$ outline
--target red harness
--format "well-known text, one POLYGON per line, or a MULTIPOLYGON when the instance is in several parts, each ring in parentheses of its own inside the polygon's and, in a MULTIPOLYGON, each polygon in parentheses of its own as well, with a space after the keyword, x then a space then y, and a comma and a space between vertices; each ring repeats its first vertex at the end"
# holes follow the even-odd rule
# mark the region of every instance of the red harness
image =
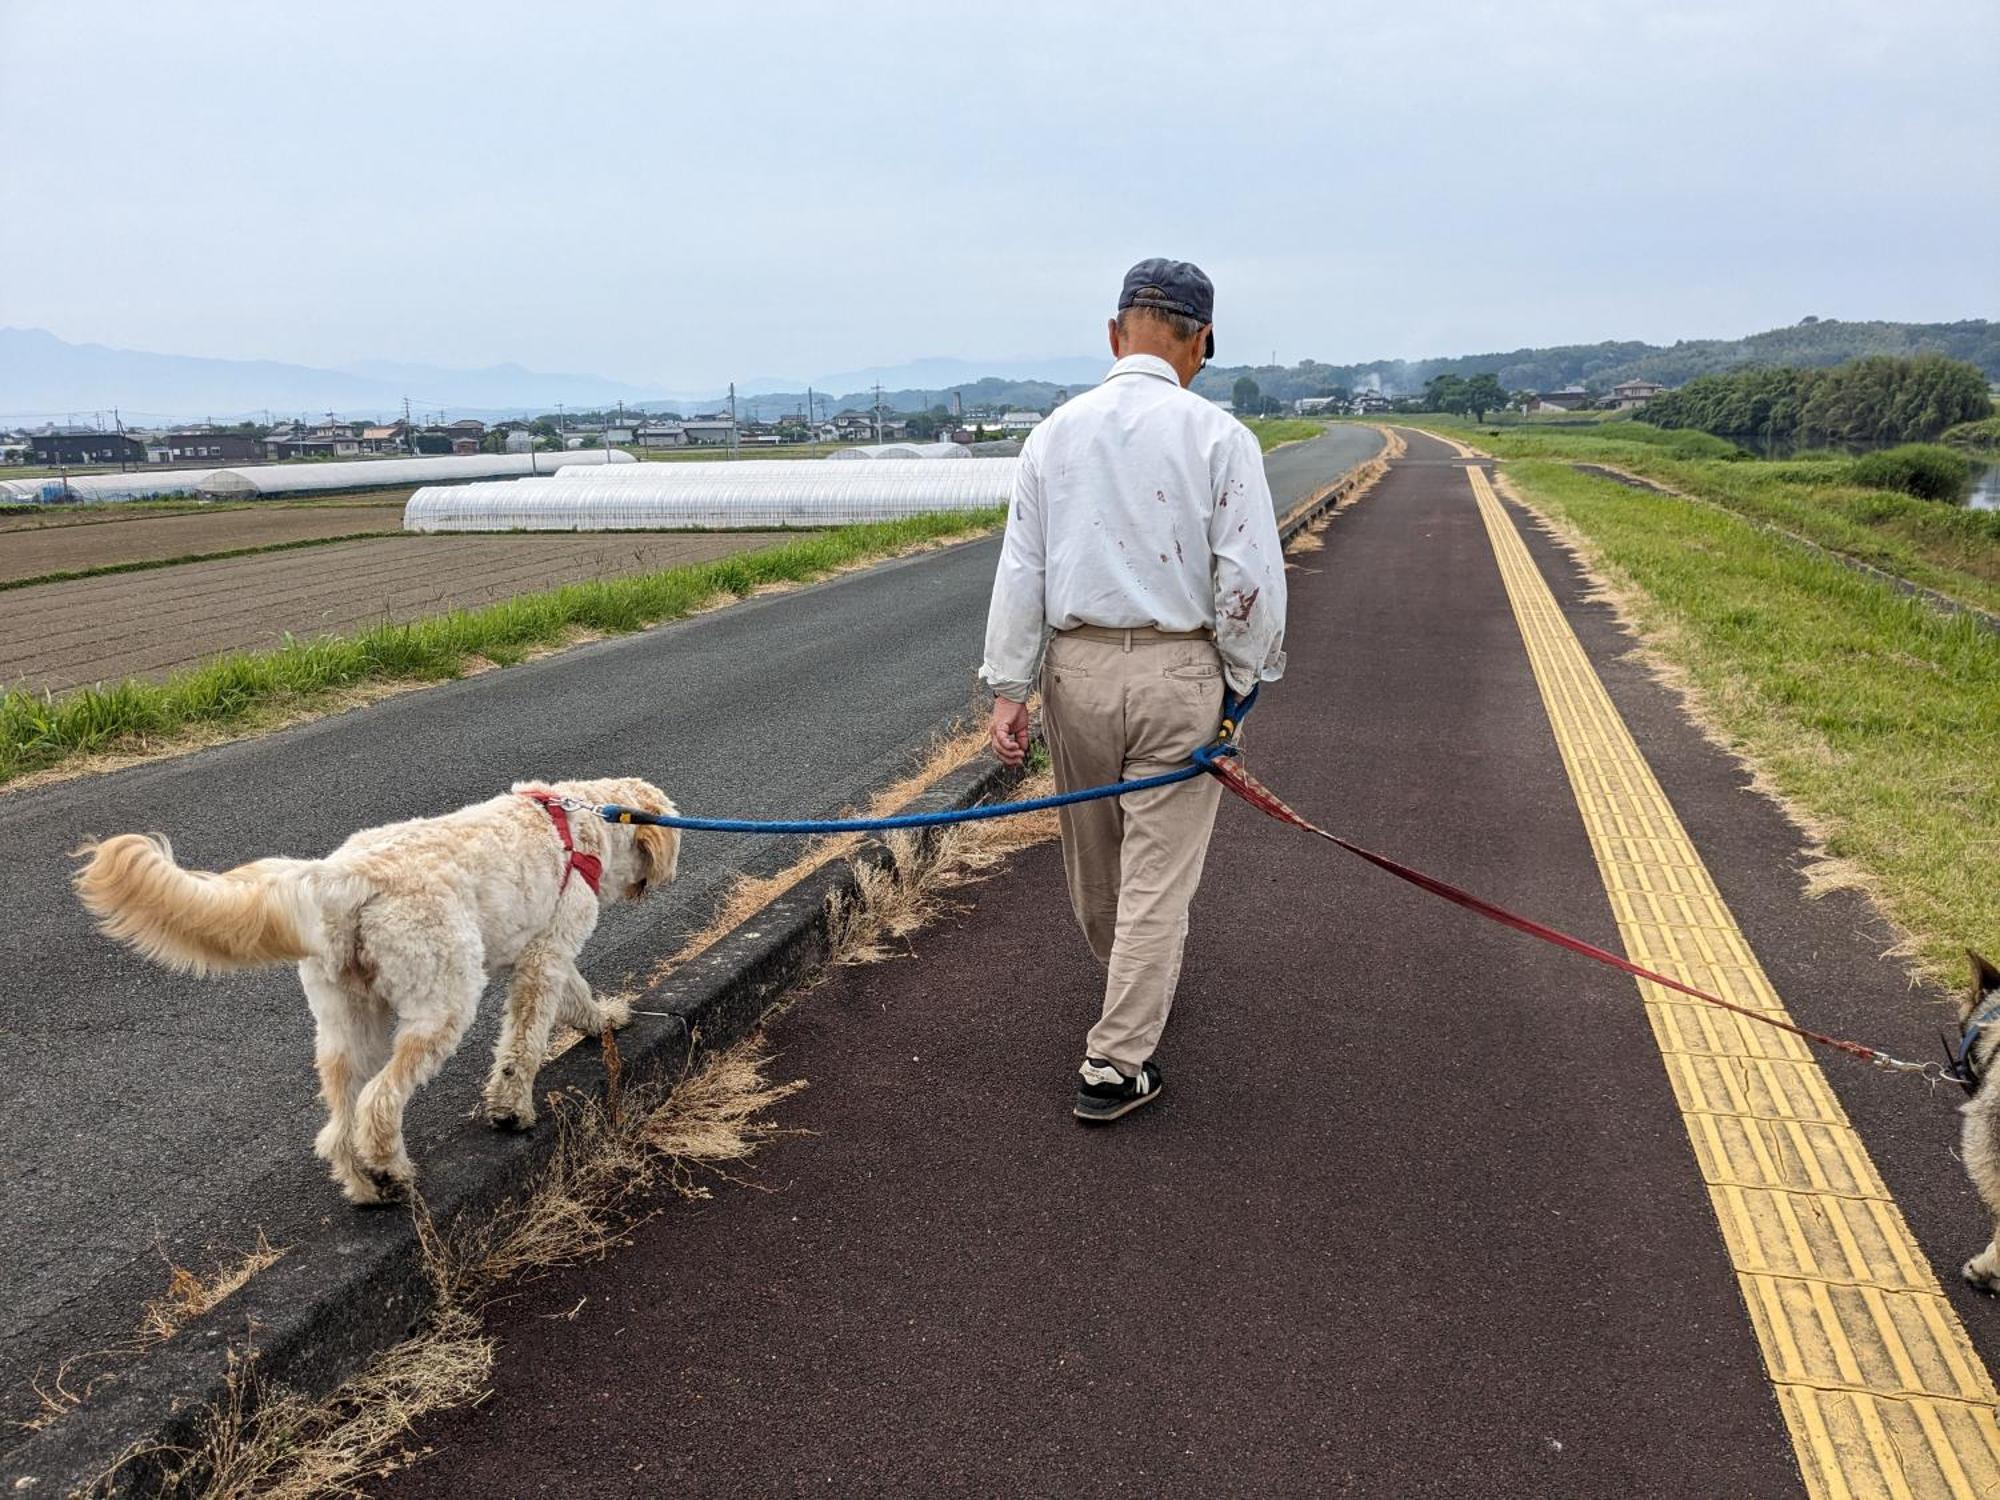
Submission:
POLYGON ((603 861, 596 855, 576 850, 567 814, 559 795, 543 792, 526 792, 521 795, 541 805, 550 818, 560 838, 566 858, 562 882, 558 892, 565 891, 571 875, 579 875, 595 896, 599 893, 603 861))

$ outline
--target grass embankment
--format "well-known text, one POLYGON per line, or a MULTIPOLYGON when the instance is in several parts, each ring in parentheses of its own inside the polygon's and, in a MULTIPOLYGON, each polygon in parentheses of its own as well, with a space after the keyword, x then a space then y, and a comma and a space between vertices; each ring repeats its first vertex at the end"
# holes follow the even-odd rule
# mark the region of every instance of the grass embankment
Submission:
POLYGON ((1261 451, 1267 453, 1284 444, 1305 440, 1318 436, 1326 430, 1324 422, 1309 419, 1249 418, 1243 422, 1258 439, 1261 451))
POLYGON ((1733 515, 1578 473, 1565 461, 1537 458, 1507 463, 1504 472, 1520 494, 1575 537, 1647 641, 1687 679, 1702 720, 1751 762, 1821 838, 1834 876, 1850 871, 1912 936, 1914 957, 1931 976, 1962 984, 1964 945, 1999 950, 2000 946, 2000 636, 1965 617, 1944 615, 1733 515))
POLYGON ((1857 484, 1849 477, 1855 461, 1840 454, 1813 454, 1782 461, 1757 460, 1718 438, 1692 431, 1665 431, 1630 421, 1609 421, 1590 426, 1498 426, 1425 416, 1415 421, 1500 457, 1598 464, 1621 469, 1771 525, 1991 613, 2000 613, 2000 512, 1980 511, 1857 484))
POLYGON ((992 509, 851 526, 717 561, 632 577, 574 584, 480 608, 349 636, 290 642, 271 652, 234 654, 157 683, 133 680, 53 696, 15 689, 0 696, 0 785, 84 755, 141 751, 160 739, 201 727, 247 726, 324 704, 337 692, 368 684, 445 680, 482 661, 506 665, 581 633, 626 633, 690 614, 718 600, 744 597, 766 586, 813 581, 843 568, 987 529, 1001 521, 1004 511, 992 509))

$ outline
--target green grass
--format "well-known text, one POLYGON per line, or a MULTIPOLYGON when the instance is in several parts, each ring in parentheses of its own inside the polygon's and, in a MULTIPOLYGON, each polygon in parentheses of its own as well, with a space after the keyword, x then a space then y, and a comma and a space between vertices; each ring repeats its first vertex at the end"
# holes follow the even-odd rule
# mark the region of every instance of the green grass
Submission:
POLYGON ((1828 852, 1863 871, 1889 914, 1913 934, 1923 968, 1955 983, 1962 980, 1963 947, 2000 948, 2000 636, 1965 618, 1942 614, 1730 514, 1579 474, 1558 458, 1509 462, 1504 470, 1528 500, 1587 539, 1605 576, 1624 590, 1642 634, 1696 687, 1705 719, 1769 777, 1776 789, 1824 829, 1828 852))
POLYGON ((1503 459, 1597 463, 1621 468, 1776 527, 1989 612, 2000 613, 2000 512, 1974 510, 1850 483, 1851 459, 1835 454, 1804 455, 1778 462, 1756 459, 1705 433, 1658 430, 1633 421, 1611 421, 1592 428, 1501 428, 1426 416, 1419 424, 1468 442, 1503 459))
POLYGON ((573 631, 621 634, 687 615, 718 597, 744 597, 766 584, 808 581, 844 566, 988 529, 1005 517, 997 508, 846 527, 717 561, 631 577, 581 583, 402 625, 386 625, 352 636, 290 642, 270 652, 233 654, 159 682, 130 680, 53 695, 16 690, 0 695, 0 785, 88 754, 131 751, 198 726, 243 726, 324 703, 337 691, 371 683, 444 680, 460 675, 475 658, 511 665, 538 648, 561 644, 573 631))
POLYGON ((1939 438, 1940 442, 1968 449, 1978 453, 2000 455, 2000 414, 1982 420, 1960 424, 1946 430, 1939 438))
POLYGON ((1261 451, 1266 453, 1283 444, 1305 440, 1318 436, 1325 431, 1325 423, 1310 419, 1250 418, 1243 422, 1258 439, 1261 451))

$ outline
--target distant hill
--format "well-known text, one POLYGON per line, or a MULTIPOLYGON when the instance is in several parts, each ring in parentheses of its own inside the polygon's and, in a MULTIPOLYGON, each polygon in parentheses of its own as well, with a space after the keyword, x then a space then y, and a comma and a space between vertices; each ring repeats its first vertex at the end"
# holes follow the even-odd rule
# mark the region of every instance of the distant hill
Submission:
POLYGON ((1264 393, 1288 400, 1333 388, 1377 387, 1388 393, 1415 393, 1436 375, 1493 373, 1505 389, 1551 390, 1576 382, 1599 390, 1624 379, 1643 377, 1678 386, 1697 375, 1757 364, 1827 367, 1862 355, 1936 352, 1977 364, 1994 382, 2000 382, 2000 323, 1981 319, 1947 323, 1848 322, 1812 319, 1738 339, 1683 340, 1665 347, 1635 341, 1520 349, 1504 352, 1414 360, 1383 360, 1351 365, 1325 365, 1310 361, 1294 366, 1211 366, 1196 379, 1195 390, 1226 399, 1239 376, 1250 375, 1264 393))
MULTIPOLYGON (((489 419, 548 412, 560 401, 574 410, 611 407, 688 413, 721 409, 724 393, 701 397, 667 393, 589 374, 548 374, 506 364, 472 370, 375 361, 333 370, 279 362, 198 358, 69 343, 43 330, 0 328, 0 425, 23 425, 121 409, 128 423, 336 413, 350 417, 399 414, 405 394, 418 409, 489 419)), ((1677 386, 1700 374, 1752 364, 1833 365, 1860 355, 1935 352, 1972 362, 2000 382, 2000 324, 1984 320, 1940 323, 1808 321, 1734 340, 1685 340, 1667 347, 1633 341, 1523 349, 1485 354, 1333 365, 1308 360, 1293 366, 1212 366, 1197 378, 1197 391, 1226 399, 1238 377, 1249 374, 1266 394, 1286 401, 1335 388, 1414 392, 1435 375, 1494 373, 1506 389, 1551 389, 1575 382, 1598 388, 1639 375, 1677 386)), ((813 384, 820 413, 871 406, 877 381, 889 409, 910 411, 951 405, 954 392, 965 406, 1047 409, 1062 389, 1073 393, 1095 384, 1109 364, 1103 356, 1021 361, 934 359, 850 372, 813 384)), ((772 418, 804 409, 806 389, 770 389, 781 381, 742 382, 737 408, 745 417, 772 418)))
POLYGON ((263 416, 316 416, 330 410, 348 417, 399 415, 405 395, 420 407, 449 407, 452 416, 493 416, 548 409, 557 400, 578 406, 605 405, 654 392, 593 376, 540 374, 511 364, 471 370, 378 362, 331 370, 274 361, 250 361, 171 355, 70 343, 40 329, 0 328, 0 424, 60 421, 70 412, 87 422, 100 410, 121 409, 128 424, 200 419, 235 420, 263 416))

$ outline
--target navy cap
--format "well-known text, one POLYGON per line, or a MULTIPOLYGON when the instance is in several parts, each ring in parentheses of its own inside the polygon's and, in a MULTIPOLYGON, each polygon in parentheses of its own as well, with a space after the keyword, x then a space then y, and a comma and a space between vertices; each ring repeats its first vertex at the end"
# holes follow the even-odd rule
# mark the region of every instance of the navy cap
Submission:
MULTIPOLYGON (((1133 266, 1126 274, 1118 303, 1119 312, 1134 306, 1152 308, 1191 318, 1203 324, 1212 324, 1214 296, 1212 281, 1193 263, 1151 257, 1133 266)), ((1206 358, 1214 358, 1214 338, 1212 328, 1207 339, 1206 358)))

